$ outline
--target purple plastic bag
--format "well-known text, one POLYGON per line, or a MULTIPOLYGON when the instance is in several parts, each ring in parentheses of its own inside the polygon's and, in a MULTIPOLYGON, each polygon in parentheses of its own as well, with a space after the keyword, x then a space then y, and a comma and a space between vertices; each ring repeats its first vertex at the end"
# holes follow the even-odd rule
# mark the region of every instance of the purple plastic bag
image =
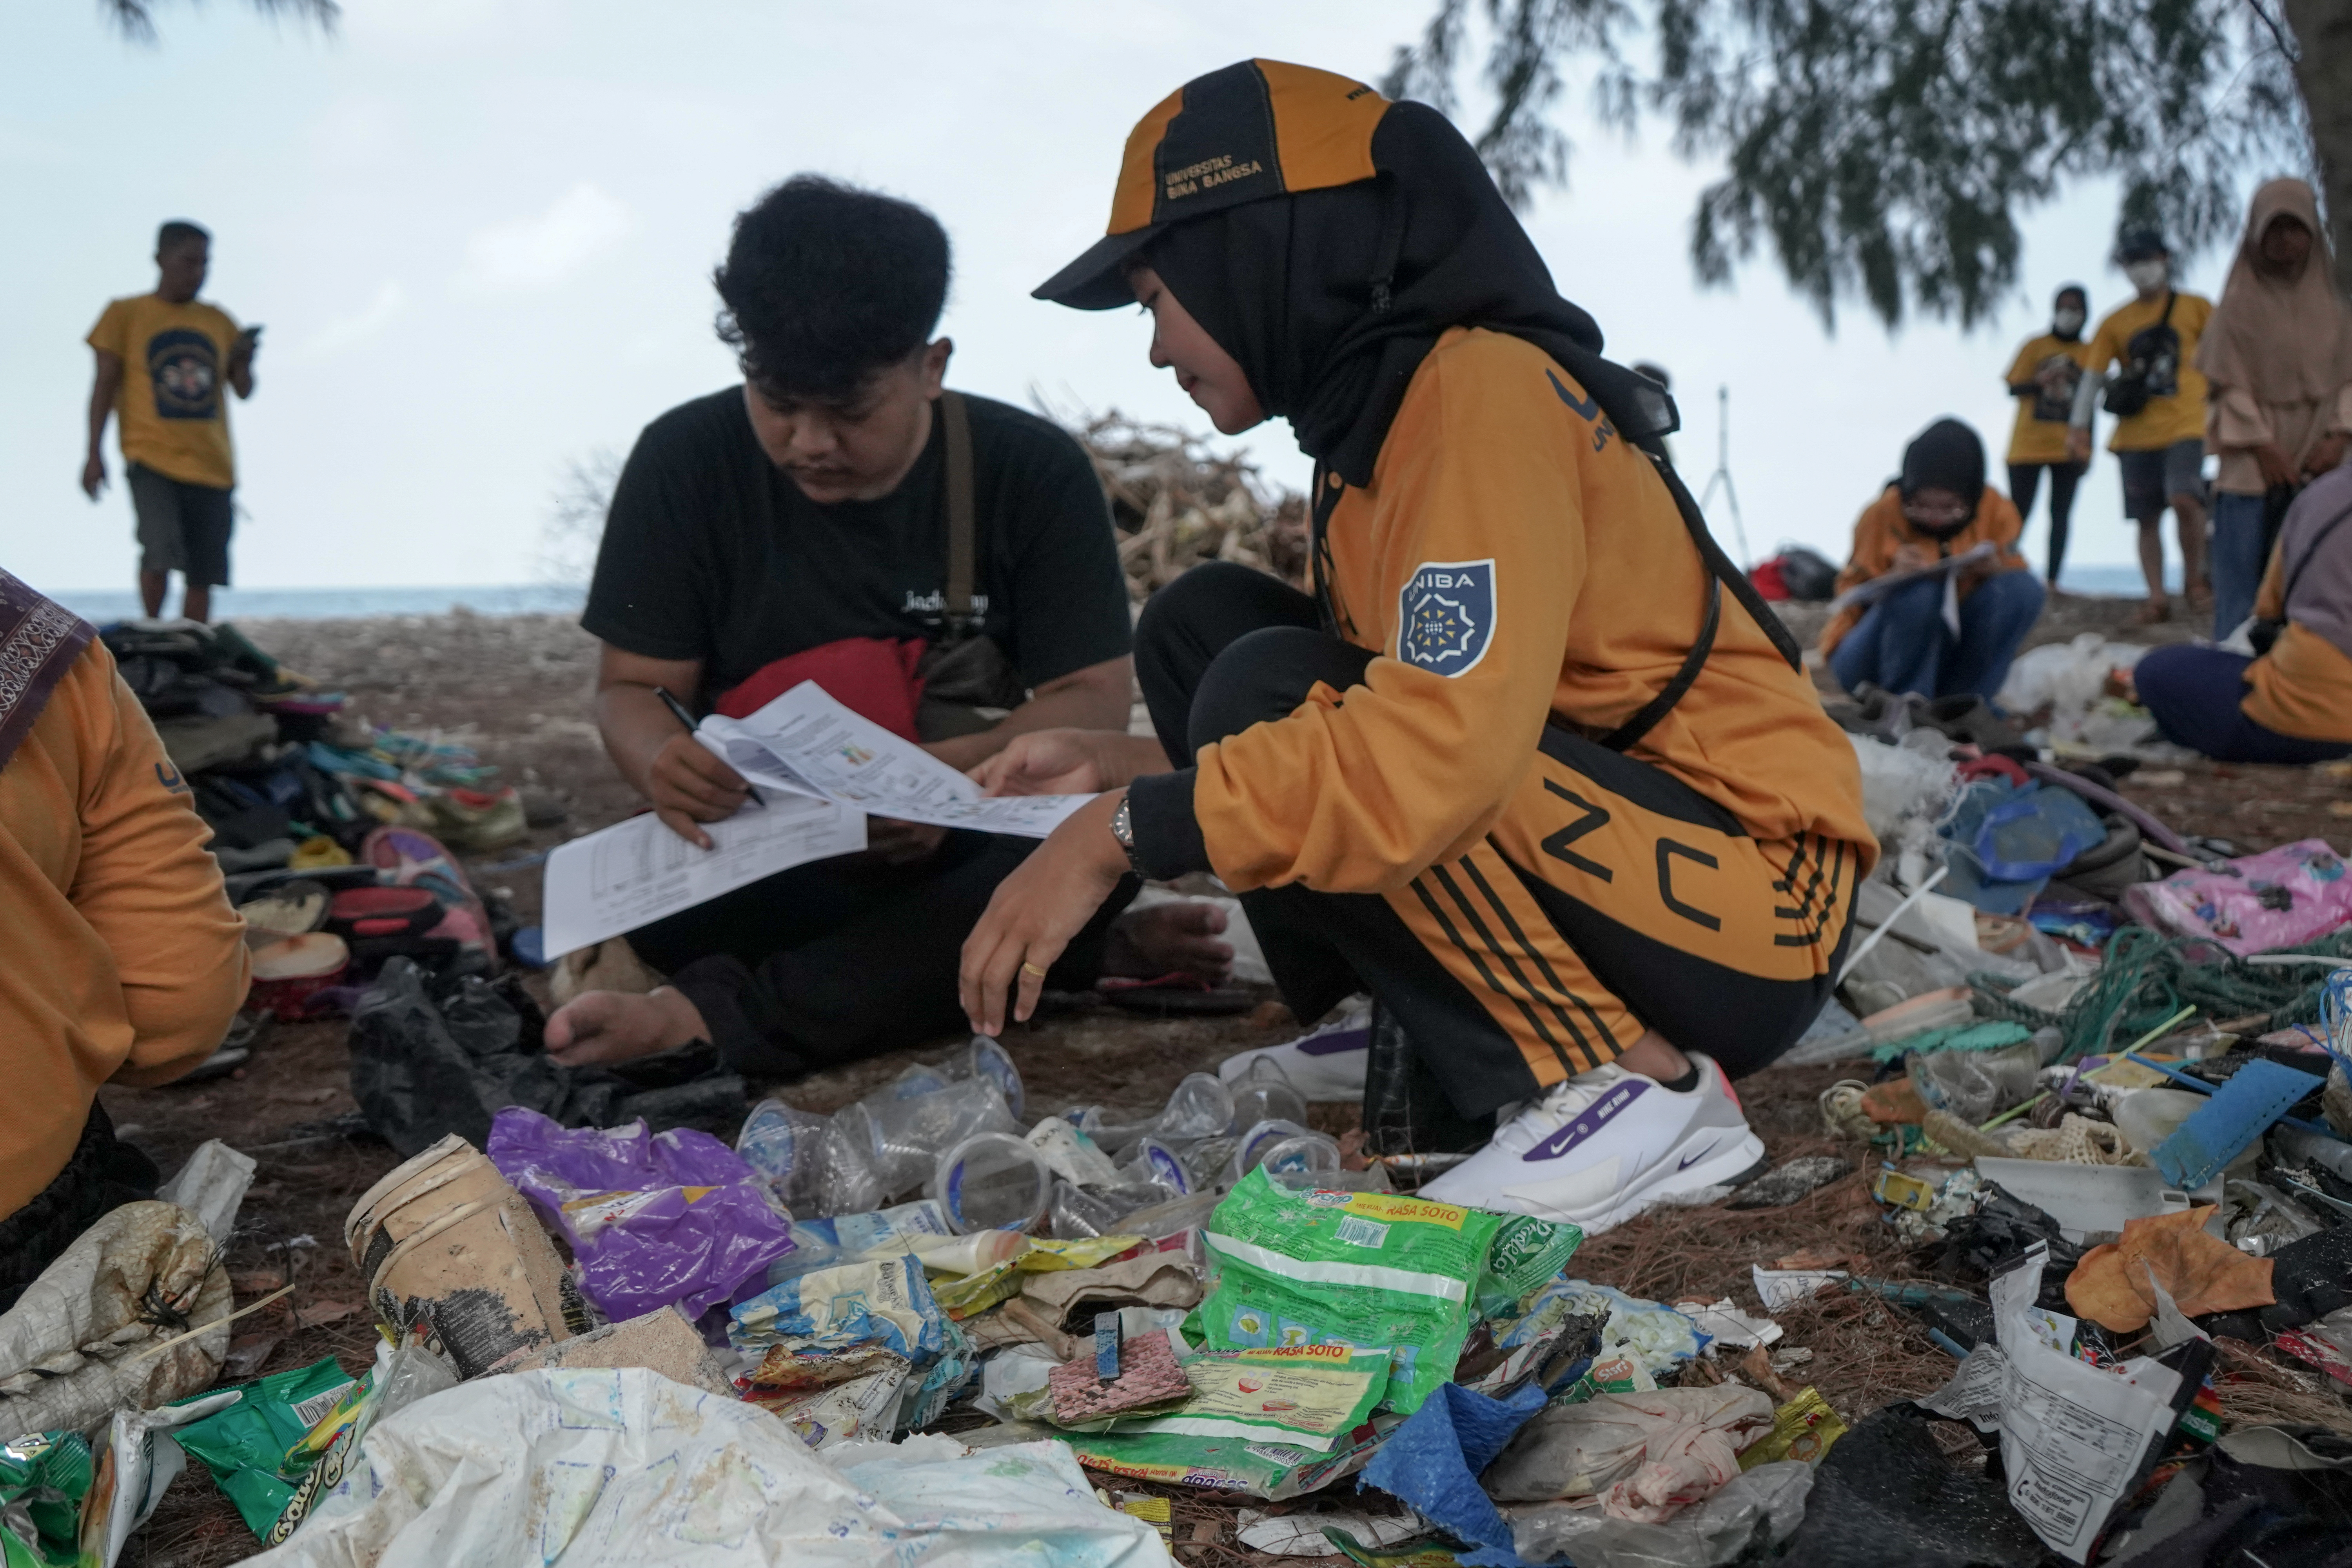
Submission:
POLYGON ((508 1107, 495 1116, 485 1151, 494 1164, 566 1237, 580 1266, 583 1293, 609 1319, 618 1322, 674 1304, 690 1319, 730 1299, 737 1288, 793 1248, 788 1219, 776 1208, 760 1177, 717 1137, 687 1128, 649 1135, 642 1121, 614 1129, 568 1128, 529 1108, 508 1107))

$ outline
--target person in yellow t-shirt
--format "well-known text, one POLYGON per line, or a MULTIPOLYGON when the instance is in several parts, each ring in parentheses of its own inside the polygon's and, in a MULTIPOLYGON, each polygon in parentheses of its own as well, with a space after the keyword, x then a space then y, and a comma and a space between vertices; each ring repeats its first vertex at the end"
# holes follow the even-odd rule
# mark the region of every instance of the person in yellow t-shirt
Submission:
POLYGON ((2091 346, 2069 433, 2070 450, 2079 462, 2089 459, 2092 414, 2103 384, 2139 404, 2121 416, 2108 446, 2119 460, 2126 514, 2139 526, 2138 552, 2149 598, 2139 617, 2149 624, 2168 618, 2160 521, 2168 505, 2175 514, 2183 566, 2183 593, 2194 607, 2206 608, 2212 599, 2206 567, 2207 494, 2202 472, 2208 383, 2195 363, 2200 339, 2214 309, 2211 300, 2173 289, 2169 250, 2157 230, 2134 228, 2122 235, 2115 256, 2136 290, 2136 298, 2102 320, 2091 346))
POLYGON ((161 614, 171 572, 183 574, 183 615, 201 622, 209 618, 211 588, 228 584, 235 472, 224 385, 248 399, 254 389, 252 367, 260 328, 241 329, 226 311, 196 299, 208 272, 210 235, 196 224, 174 219, 160 226, 155 258, 160 277, 154 292, 111 300, 86 340, 97 356, 81 487, 94 502, 107 481, 101 440, 110 416, 120 415, 119 438, 136 520, 142 601, 149 617, 161 614))
POLYGON ((2068 438, 2074 402, 2082 380, 2090 348, 2082 332, 2087 319, 2087 293, 2080 284, 2062 286, 2054 299, 2052 329, 2022 344, 2004 380, 2018 405, 2007 460, 2011 495, 2021 520, 2031 516, 2043 470, 2050 478, 2050 527, 2044 577, 2055 593, 2066 549, 2072 504, 2084 465, 2072 457, 2068 438))

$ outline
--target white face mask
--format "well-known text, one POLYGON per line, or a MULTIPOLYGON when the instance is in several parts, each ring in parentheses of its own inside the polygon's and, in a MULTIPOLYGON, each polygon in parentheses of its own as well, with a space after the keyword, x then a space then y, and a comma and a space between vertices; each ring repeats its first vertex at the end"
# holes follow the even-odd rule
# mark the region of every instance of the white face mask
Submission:
POLYGON ((2084 310, 2063 308, 2055 312, 2053 321, 2057 333, 2063 336, 2071 336, 2078 332, 2084 324, 2085 318, 2084 310))
POLYGON ((2159 258, 2128 262, 2124 266, 2123 270, 2135 288, 2143 293, 2154 290, 2165 282, 2168 272, 2167 262, 2159 258))

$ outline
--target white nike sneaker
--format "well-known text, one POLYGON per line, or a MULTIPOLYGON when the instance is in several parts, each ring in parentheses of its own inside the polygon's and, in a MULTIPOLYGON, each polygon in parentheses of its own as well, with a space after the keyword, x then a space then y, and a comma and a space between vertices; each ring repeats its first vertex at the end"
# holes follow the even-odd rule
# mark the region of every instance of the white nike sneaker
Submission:
POLYGON ((1369 998, 1357 997, 1343 1003, 1325 1024, 1304 1037, 1280 1045, 1241 1052, 1223 1060, 1217 1072, 1229 1088, 1234 1085, 1256 1059, 1268 1058, 1281 1068, 1287 1079, 1308 1101, 1360 1101, 1365 1089, 1370 1026, 1369 998))
POLYGON ((1574 1223, 1589 1236, 1608 1230, 1663 1201, 1735 1181, 1764 1159, 1763 1142, 1747 1125, 1740 1104, 1717 1064, 1702 1054, 1688 1053, 1702 1076, 1695 1089, 1679 1092, 1613 1064, 1577 1076, 1556 1087, 1502 1126, 1486 1147, 1420 1189, 1417 1195, 1446 1203, 1574 1223))

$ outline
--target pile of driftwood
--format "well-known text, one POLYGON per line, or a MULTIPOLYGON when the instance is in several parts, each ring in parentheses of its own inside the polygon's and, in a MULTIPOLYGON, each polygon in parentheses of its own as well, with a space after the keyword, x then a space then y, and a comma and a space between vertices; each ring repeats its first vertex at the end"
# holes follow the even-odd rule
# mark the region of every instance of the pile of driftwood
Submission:
POLYGON ((1110 500, 1131 599, 1139 603, 1189 567, 1209 559, 1239 562, 1305 588, 1308 574, 1307 520, 1304 497, 1267 489, 1253 466, 1236 455, 1213 455, 1202 438, 1177 427, 1138 423, 1113 411, 1089 419, 1078 432, 1110 500))

